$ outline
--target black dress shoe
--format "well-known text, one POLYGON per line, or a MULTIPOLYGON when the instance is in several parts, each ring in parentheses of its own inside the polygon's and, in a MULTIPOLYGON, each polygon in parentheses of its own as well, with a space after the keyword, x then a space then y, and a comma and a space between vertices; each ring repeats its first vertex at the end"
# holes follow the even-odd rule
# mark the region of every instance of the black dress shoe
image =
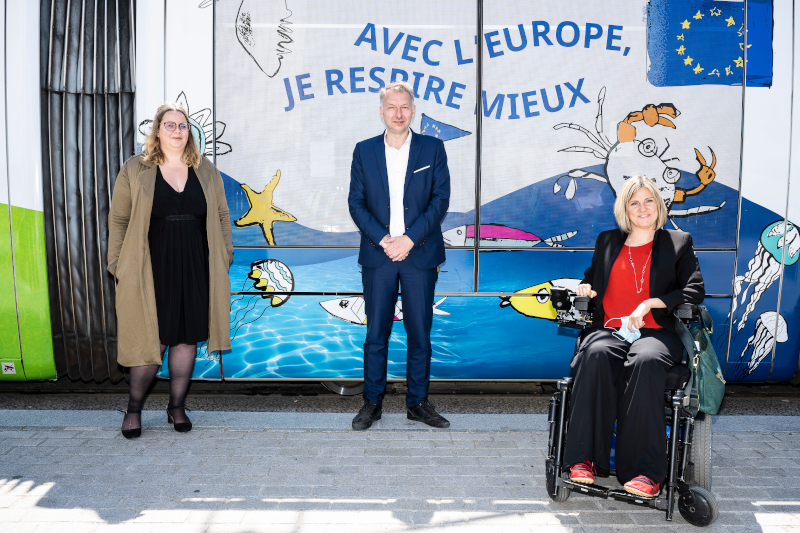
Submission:
POLYGON ((186 410, 182 407, 175 407, 173 408, 168 408, 167 411, 168 419, 168 423, 173 425, 175 431, 181 433, 187 432, 191 431, 192 427, 192 421, 182 422, 175 422, 173 416, 169 413, 170 409, 184 409, 184 415, 186 410))
MULTIPOLYGON (((127 429, 121 429, 121 432, 124 438, 129 439, 133 439, 141 437, 142 430, 140 426, 139 428, 135 428, 126 430, 127 429)), ((131 414, 141 414, 141 411, 135 412, 137 411, 130 411, 131 414)), ((125 417, 129 414, 128 410, 125 411, 125 417)), ((123 428, 124 426, 124 418, 123 420, 123 428)))
POLYGON ((450 428, 450 422, 436 412, 433 406, 426 400, 420 401, 420 403, 413 407, 407 407, 407 418, 410 420, 419 421, 436 428, 450 428))
POLYGON ((365 400, 363 405, 352 421, 352 430, 365 430, 371 427, 374 422, 381 419, 383 409, 374 402, 370 400, 365 400))

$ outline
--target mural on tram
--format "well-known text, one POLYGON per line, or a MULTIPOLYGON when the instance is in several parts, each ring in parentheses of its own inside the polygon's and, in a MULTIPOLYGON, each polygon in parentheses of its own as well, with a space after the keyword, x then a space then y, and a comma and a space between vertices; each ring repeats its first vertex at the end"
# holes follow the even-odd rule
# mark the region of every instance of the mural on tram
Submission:
MULTIPOLYGON (((483 0, 483 33, 478 35, 474 2, 408 0, 402 13, 376 2, 348 2, 346 10, 308 0, 176 0, 167 4, 165 23, 177 25, 165 36, 164 94, 174 94, 189 112, 197 144, 222 172, 235 250, 231 270, 231 352, 211 353, 201 344, 194 376, 199 379, 361 379, 365 328, 357 231, 346 206, 354 144, 381 133, 377 92, 390 81, 407 80, 415 91, 414 133, 444 139, 451 176, 450 209, 442 224, 448 259, 440 268, 434 312, 432 377, 436 379, 555 379, 567 374, 575 332, 557 326, 549 296, 553 286, 575 287, 589 263, 597 234, 617 226, 611 209, 624 176, 642 172, 656 180, 669 205, 668 229, 691 232, 706 283, 707 304, 715 323, 713 337, 727 380, 760 382, 789 380, 798 370, 800 304, 798 202, 789 202, 789 169, 783 163, 792 118, 785 111, 791 98, 792 30, 788 7, 768 0, 620 0, 611 4, 568 1, 535 4, 513 0, 483 0), (172 50, 183 50, 190 29, 195 53, 173 61, 172 50)), ((402 298, 396 307, 388 373, 395 379, 406 376, 402 298)), ((0 284, 21 288, 0 241, 0 284)), ((2 361, 4 376, 19 370, 21 357, 2 361)), ((147 134, 150 116, 136 116, 140 135, 147 134)))
MULTIPOLYGON (((425 4, 425 10, 410 9, 388 27, 382 7, 367 3, 346 12, 313 10, 309 2, 219 0, 216 4, 215 116, 224 120, 225 144, 216 153, 230 209, 235 252, 231 273, 233 350, 222 354, 225 379, 360 379, 364 316, 357 248, 360 239, 347 210, 350 159, 354 143, 380 133, 377 92, 389 81, 406 80, 414 86, 417 108, 413 131, 445 140, 452 180, 451 206, 442 226, 448 259, 440 268, 437 293, 463 293, 435 298, 432 377, 442 379, 548 379, 566 374, 575 332, 556 327, 549 287, 577 285, 589 263, 597 233, 616 226, 611 206, 625 176, 641 172, 656 179, 669 207, 668 229, 691 231, 710 297, 705 301, 716 323, 714 338, 730 381, 788 379, 795 373, 800 339, 790 331, 797 320, 797 275, 792 273, 800 245, 796 227, 778 213, 744 197, 739 203, 743 86, 769 92, 773 82, 773 7, 769 1, 749 1, 747 28, 741 2, 650 0, 615 3, 613 12, 581 4, 541 6, 534 12, 527 3, 497 0, 484 4, 481 179, 479 223, 476 213, 475 151, 476 69, 473 3, 425 4), (590 23, 565 20, 565 13, 582 12, 590 23), (474 291, 505 294, 500 298, 468 295, 474 291), (736 265, 737 221, 741 227, 736 265)), ((396 323, 391 340, 389 376, 404 377, 405 337, 402 325, 396 323)), ((397 304, 395 322, 402 322, 402 298, 397 304)))

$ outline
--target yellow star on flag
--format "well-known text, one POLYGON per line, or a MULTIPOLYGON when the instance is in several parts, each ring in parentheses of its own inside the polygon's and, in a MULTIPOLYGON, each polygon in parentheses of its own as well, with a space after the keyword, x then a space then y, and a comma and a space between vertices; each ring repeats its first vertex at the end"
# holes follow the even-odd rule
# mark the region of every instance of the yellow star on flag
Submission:
MULTIPOLYGON (((740 49, 741 50, 745 49, 744 48, 744 43, 739 43, 740 49)), ((750 48, 752 45, 752 44, 750 44, 746 46, 748 47, 746 48, 750 48)))
POLYGON ((685 49, 685 48, 682 44, 679 49, 676 49, 676 50, 680 56, 684 55, 685 49))
POLYGON ((704 70, 700 65, 699 62, 694 69, 695 74, 698 74, 704 70))
POLYGON ((739 58, 734 60, 735 63, 737 67, 742 68, 743 68, 743 64, 744 62, 741 56, 739 58))
POLYGON ((691 65, 691 64, 693 60, 694 59, 689 56, 685 59, 684 60, 684 64, 687 65, 691 65))
POLYGON ((677 39, 681 41, 684 41, 684 35, 682 34, 677 36, 677 39))
POLYGON ((698 10, 698 12, 692 17, 697 20, 698 20, 702 19, 704 15, 702 14, 700 10, 698 10))
POLYGON ((681 23, 682 28, 685 29, 689 29, 691 24, 688 20, 688 19, 681 23))
POLYGON ((726 71, 726 75, 731 75, 732 73, 731 67, 729 66, 728 65, 725 69, 726 71))
POLYGON ((714 69, 708 74, 710 75, 714 75, 716 74, 719 78, 720 74, 721 73, 717 70, 719 69, 714 69))
POLYGON ((735 22, 732 16, 727 19, 724 20, 726 21, 728 27, 735 25, 735 22))
POLYGON ((720 10, 717 8, 713 8, 710 10, 710 14, 713 16, 717 16, 721 15, 721 10, 720 10))
POLYGON ((275 245, 273 226, 275 221, 296 221, 297 219, 292 215, 275 206, 273 202, 273 193, 279 182, 281 174, 279 169, 260 193, 257 193, 244 183, 240 184, 246 195, 250 208, 240 219, 234 222, 236 227, 245 227, 255 225, 259 225, 266 240, 269 245, 275 245))

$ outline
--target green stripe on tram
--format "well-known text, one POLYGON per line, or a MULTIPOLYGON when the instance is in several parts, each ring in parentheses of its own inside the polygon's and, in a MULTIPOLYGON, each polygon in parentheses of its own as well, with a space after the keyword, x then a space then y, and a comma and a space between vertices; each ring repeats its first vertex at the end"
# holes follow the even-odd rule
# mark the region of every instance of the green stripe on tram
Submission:
POLYGON ((25 380, 25 376, 22 368, 19 343, 14 283, 11 248, 11 238, 9 224, 9 205, 0 203, 0 380, 6 381, 13 380, 25 380))
POLYGON ((14 251, 14 262, 19 320, 19 329, 22 348, 21 353, 25 379, 30 380, 55 379, 57 377, 54 359, 50 315, 44 227, 44 217, 41 211, 12 206, 11 211, 14 251))

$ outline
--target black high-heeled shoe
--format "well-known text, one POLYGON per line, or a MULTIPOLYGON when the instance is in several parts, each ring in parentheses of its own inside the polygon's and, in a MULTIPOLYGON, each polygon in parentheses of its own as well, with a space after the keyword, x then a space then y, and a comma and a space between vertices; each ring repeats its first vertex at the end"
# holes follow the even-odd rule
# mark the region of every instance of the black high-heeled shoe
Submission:
POLYGON ((180 407, 167 408, 168 423, 173 425, 175 431, 182 433, 191 431, 192 427, 192 421, 184 422, 175 422, 173 416, 169 413, 170 409, 186 409, 182 406, 178 406, 180 407))
MULTIPOLYGON (((131 429, 126 430, 121 428, 121 432, 124 438, 129 439, 133 439, 137 438, 141 436, 142 428, 141 427, 137 428, 131 429)), ((141 411, 130 411, 130 415, 131 414, 141 414, 141 411)), ((129 415, 129 410, 125 410, 125 416, 129 415)), ((125 422, 123 418, 123 427, 125 422)))

